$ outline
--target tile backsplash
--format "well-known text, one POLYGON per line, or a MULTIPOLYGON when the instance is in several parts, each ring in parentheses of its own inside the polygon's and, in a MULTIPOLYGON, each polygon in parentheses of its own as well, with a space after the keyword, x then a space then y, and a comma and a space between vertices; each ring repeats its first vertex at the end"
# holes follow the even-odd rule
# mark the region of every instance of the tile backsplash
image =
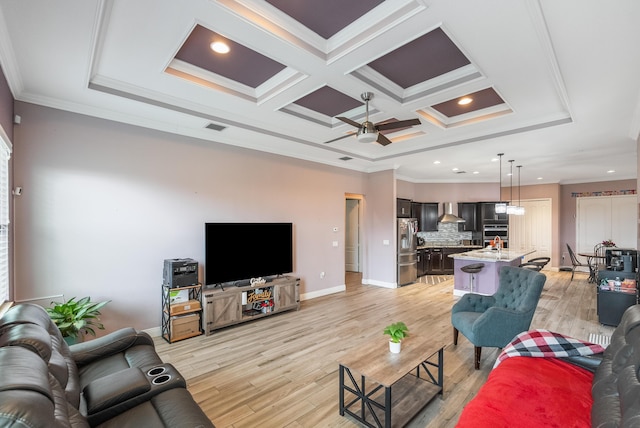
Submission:
POLYGON ((438 223, 438 232, 418 232, 416 235, 424 239, 426 245, 432 244, 439 245, 453 245, 462 243, 463 240, 472 240, 472 232, 458 232, 458 224, 454 223, 438 223))

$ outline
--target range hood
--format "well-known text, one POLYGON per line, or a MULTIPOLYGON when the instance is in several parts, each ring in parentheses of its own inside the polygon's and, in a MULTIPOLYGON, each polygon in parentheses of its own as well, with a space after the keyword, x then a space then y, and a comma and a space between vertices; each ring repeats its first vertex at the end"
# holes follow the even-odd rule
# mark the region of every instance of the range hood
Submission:
POLYGON ((443 204, 443 215, 438 218, 438 222, 443 223, 463 223, 466 221, 461 218, 454 215, 453 212, 453 204, 449 202, 443 204))

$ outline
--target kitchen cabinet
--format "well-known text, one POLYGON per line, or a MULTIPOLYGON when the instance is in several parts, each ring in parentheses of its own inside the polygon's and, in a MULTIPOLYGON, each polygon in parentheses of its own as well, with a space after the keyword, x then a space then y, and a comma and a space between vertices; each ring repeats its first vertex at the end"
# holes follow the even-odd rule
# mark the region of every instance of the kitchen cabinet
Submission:
POLYGON ((459 246, 461 247, 445 247, 443 250, 443 270, 448 274, 453 274, 454 268, 454 259, 450 257, 450 255, 462 253, 470 251, 479 248, 477 247, 465 247, 459 246))
POLYGON ((424 263, 424 267, 425 273, 422 275, 452 275, 454 272, 454 259, 448 255, 469 251, 473 248, 467 247, 459 247, 441 247, 427 248, 423 250, 426 253, 421 257, 424 263))
POLYGON ((427 274, 428 268, 429 253, 428 249, 421 249, 417 251, 417 276, 419 277, 423 276, 427 274))
POLYGON ((432 203, 412 202, 412 212, 411 216, 418 220, 418 231, 425 232, 438 230, 437 224, 438 222, 438 203, 432 203))
POLYGON ((477 211, 478 211, 477 203, 462 202, 464 203, 458 203, 458 216, 464 219, 466 222, 458 224, 458 230, 462 232, 462 231, 466 231, 475 232, 478 230, 478 224, 477 219, 478 215, 477 211))
POLYGON ((397 218, 410 218, 412 214, 411 210, 412 206, 412 201, 409 199, 397 198, 397 218))
POLYGON ((446 274, 454 274, 454 259, 448 256, 450 255, 466 251, 469 249, 463 248, 443 248, 443 272, 446 274))
POLYGON ((428 274, 444 274, 443 257, 443 248, 430 248, 430 254, 428 262, 428 274))
POLYGON ((479 217, 483 224, 490 223, 501 222, 508 223, 508 217, 506 213, 495 213, 495 206, 496 202, 482 202, 478 204, 479 217))

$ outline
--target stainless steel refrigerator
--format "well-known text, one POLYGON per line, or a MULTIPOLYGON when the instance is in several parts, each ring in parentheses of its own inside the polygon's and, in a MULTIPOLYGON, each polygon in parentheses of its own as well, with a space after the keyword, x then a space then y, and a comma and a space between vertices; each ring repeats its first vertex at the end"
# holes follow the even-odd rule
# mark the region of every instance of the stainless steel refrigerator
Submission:
POLYGON ((417 219, 413 218, 398 218, 397 245, 397 280, 398 286, 401 286, 413 283, 417 281, 417 238, 416 234, 418 225, 417 219))

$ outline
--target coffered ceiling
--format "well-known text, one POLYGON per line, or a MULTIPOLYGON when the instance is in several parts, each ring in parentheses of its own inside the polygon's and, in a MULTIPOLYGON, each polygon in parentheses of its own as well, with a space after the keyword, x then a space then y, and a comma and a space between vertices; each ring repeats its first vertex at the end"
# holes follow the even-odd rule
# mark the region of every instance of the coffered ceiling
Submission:
POLYGON ((68 0, 63 2, 4 0, 0 4, 0 63, 16 99, 188 136, 367 172, 395 169, 399 178, 417 182, 497 182, 498 166, 490 160, 501 152, 521 166, 521 184, 603 181, 636 178, 636 141, 640 128, 640 2, 633 0, 606 2, 598 0, 331 0, 298 2, 289 0, 68 0), (377 123, 419 118, 419 125, 383 131, 392 144, 362 143, 354 135, 358 128, 336 118, 341 116, 361 124, 366 118, 363 92, 374 93, 369 105, 369 121, 377 123), (214 53, 209 45, 224 41, 230 51, 225 54, 214 53))

